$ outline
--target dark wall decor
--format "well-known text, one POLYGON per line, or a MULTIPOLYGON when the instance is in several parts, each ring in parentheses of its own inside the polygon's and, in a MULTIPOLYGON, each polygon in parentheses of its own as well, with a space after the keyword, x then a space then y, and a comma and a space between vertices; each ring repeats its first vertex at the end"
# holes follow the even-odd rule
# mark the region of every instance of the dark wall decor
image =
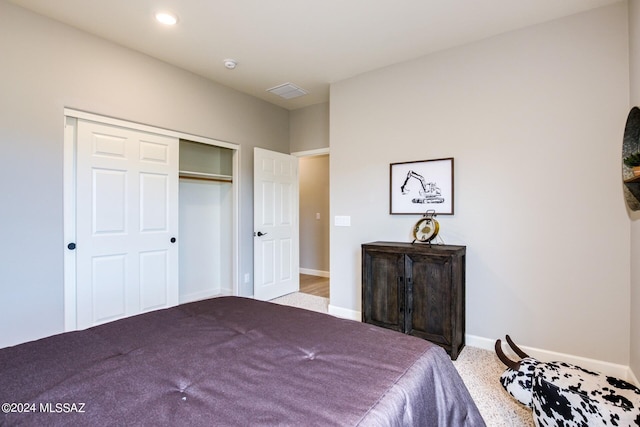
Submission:
POLYGON ((634 106, 629 112, 625 128, 622 147, 622 171, 624 186, 624 193, 627 205, 631 210, 635 211, 640 210, 640 175, 634 175, 632 168, 636 164, 640 165, 640 109, 634 106))
POLYGON ((390 214, 423 214, 428 210, 434 210, 437 215, 454 215, 454 175, 453 171, 454 159, 450 158, 396 163, 390 164, 390 214))

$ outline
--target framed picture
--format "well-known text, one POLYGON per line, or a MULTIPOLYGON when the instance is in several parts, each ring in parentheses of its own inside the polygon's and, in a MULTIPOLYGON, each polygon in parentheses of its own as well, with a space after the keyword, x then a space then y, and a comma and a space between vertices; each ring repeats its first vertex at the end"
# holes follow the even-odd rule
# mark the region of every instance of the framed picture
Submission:
POLYGON ((453 158, 438 159, 398 163, 390 163, 390 214, 424 214, 428 210, 434 210, 437 215, 454 215, 454 189, 453 158))

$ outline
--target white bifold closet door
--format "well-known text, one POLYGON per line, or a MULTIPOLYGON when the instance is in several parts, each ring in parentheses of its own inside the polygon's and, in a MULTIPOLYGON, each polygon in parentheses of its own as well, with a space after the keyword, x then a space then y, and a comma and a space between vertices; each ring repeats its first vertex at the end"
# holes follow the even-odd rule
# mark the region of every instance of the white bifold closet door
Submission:
POLYGON ((81 329, 116 319, 178 304, 178 154, 179 140, 175 138, 78 119, 76 168, 77 268, 77 328, 81 329))

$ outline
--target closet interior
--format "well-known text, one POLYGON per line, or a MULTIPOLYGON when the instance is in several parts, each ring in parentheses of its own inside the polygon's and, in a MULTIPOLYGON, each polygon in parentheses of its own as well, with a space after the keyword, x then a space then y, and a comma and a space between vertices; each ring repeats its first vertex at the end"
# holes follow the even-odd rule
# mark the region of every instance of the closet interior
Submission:
POLYGON ((232 233, 233 215, 232 169, 233 149, 180 139, 179 148, 179 303, 188 302, 220 295, 233 295, 232 260, 233 237, 232 233))

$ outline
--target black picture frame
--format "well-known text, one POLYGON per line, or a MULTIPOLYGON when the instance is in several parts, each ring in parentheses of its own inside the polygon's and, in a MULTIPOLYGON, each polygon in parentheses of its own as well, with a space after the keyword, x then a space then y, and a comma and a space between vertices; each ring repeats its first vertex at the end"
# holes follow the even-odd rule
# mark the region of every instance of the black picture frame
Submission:
POLYGON ((436 215, 454 215, 454 157, 437 159, 394 163, 390 164, 390 205, 389 211, 391 215, 423 215, 428 210, 435 210, 436 215))

